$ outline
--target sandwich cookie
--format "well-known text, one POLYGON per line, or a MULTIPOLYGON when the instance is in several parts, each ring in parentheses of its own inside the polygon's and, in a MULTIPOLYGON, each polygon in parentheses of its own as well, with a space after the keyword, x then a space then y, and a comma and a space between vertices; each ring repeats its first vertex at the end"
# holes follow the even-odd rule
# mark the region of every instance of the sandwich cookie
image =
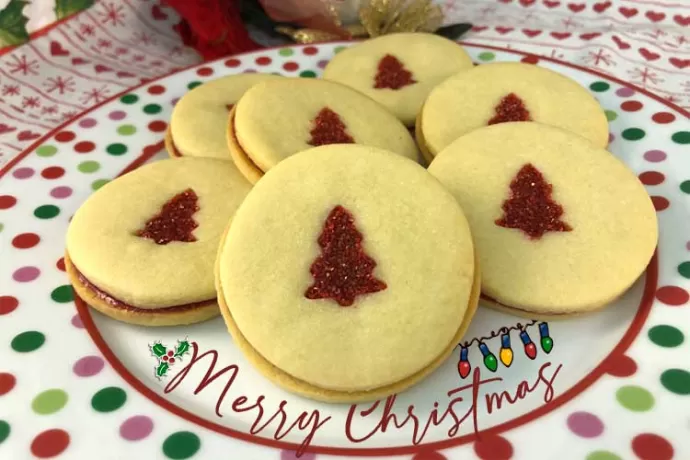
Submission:
POLYGON ((358 43, 338 53, 328 64, 324 70, 323 78, 341 83, 356 89, 380 103, 399 118, 407 126, 412 127, 425 99, 433 88, 450 76, 473 67, 472 60, 459 44, 434 34, 424 33, 398 33, 381 36, 358 43))
POLYGON ((105 185, 90 197, 76 212, 68 229, 65 261, 69 278, 77 294, 95 309, 112 318, 128 323, 152 326, 164 326, 196 323, 218 315, 213 269, 217 248, 225 226, 251 187, 230 161, 198 158, 165 159, 144 166, 105 185))
POLYGON ((351 402, 377 399, 402 391, 426 377, 446 359, 463 336, 476 309, 479 293, 479 271, 474 259, 474 248, 467 220, 453 196, 420 165, 390 152, 362 145, 328 145, 304 151, 278 164, 255 186, 237 212, 220 245, 216 269, 216 281, 221 311, 235 342, 251 364, 276 385, 305 397, 330 402, 351 402))
POLYGON ((165 136, 165 143, 166 149, 171 157, 191 156, 202 157, 207 157, 231 160, 226 141, 226 134, 228 117, 231 110, 247 89, 259 82, 280 77, 266 74, 242 74, 228 76, 206 82, 186 93, 176 104, 172 112, 171 121, 165 136))
POLYGON ((563 128, 587 138, 598 147, 605 148, 608 144, 608 123, 604 111, 594 97, 574 80, 558 73, 535 65, 519 63, 493 63, 481 65, 447 79, 433 90, 425 102, 417 121, 416 138, 425 157, 430 162, 435 155, 463 134, 485 126, 512 121, 533 121, 563 128))
POLYGON ((264 173, 289 156, 312 147, 333 144, 359 144, 382 148, 411 159, 418 159, 418 152, 415 142, 406 128, 397 118, 375 101, 353 89, 337 83, 322 80, 295 78, 283 78, 258 84, 247 91, 231 112, 228 130, 228 142, 232 156, 238 168, 252 183, 256 182, 264 173))
POLYGON ((655 251, 658 234, 656 213, 650 197, 635 175, 619 159, 585 139, 562 129, 537 123, 512 122, 481 128, 458 139, 440 153, 428 168, 455 196, 468 217, 482 268, 482 293, 496 306, 515 314, 529 317, 557 319, 590 312, 603 307, 623 294, 644 271, 655 251))

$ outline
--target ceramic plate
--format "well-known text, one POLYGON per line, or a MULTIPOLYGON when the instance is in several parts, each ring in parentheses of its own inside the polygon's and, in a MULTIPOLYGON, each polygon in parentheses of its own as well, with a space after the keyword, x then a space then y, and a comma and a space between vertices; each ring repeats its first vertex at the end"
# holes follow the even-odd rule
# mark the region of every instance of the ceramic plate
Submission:
POLYGON ((482 307, 452 358, 418 386, 388 400, 354 406, 320 404, 288 394, 261 377, 235 348, 220 318, 195 326, 157 329, 123 325, 91 310, 73 295, 63 268, 64 236, 71 215, 89 195, 111 179, 144 163, 167 157, 161 140, 175 102, 189 89, 222 75, 246 72, 269 72, 313 79, 345 43, 271 49, 208 63, 145 84, 108 101, 51 132, 0 172, 0 458, 147 459, 318 459, 371 456, 421 460, 460 459, 579 459, 593 460, 690 458, 690 350, 687 337, 690 333, 690 114, 639 88, 568 64, 509 51, 465 44, 477 63, 521 60, 561 72, 587 87, 605 107, 610 124, 611 150, 634 170, 653 198, 660 224, 660 247, 645 274, 625 296, 603 312, 579 319, 549 323, 526 321, 482 307), (174 353, 179 358, 162 373, 160 354, 174 353))

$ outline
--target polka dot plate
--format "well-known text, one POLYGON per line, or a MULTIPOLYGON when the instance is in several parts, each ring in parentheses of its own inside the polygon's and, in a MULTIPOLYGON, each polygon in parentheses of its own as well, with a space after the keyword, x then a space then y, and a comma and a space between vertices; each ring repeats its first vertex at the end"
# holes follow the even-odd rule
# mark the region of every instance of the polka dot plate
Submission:
POLYGON ((117 176, 144 163, 166 157, 161 141, 174 104, 186 91, 220 75, 248 72, 269 72, 312 79, 346 43, 271 49, 208 63, 145 84, 109 100, 49 133, 0 172, 0 458, 189 459, 318 459, 370 457, 428 460, 479 458, 483 460, 542 459, 614 460, 621 459, 665 460, 690 458, 690 294, 690 121, 687 112, 643 90, 599 74, 545 58, 466 44, 476 62, 522 61, 560 71, 587 87, 604 106, 610 124, 611 150, 635 171, 653 199, 661 226, 658 251, 645 274, 627 294, 604 312, 586 318, 550 323, 523 320, 481 308, 464 341, 441 368, 418 386, 388 400, 352 406, 319 404, 283 392, 261 377, 234 347, 221 319, 190 327, 151 329, 120 324, 90 310, 69 288, 62 257, 65 233, 71 215, 92 192, 117 176))

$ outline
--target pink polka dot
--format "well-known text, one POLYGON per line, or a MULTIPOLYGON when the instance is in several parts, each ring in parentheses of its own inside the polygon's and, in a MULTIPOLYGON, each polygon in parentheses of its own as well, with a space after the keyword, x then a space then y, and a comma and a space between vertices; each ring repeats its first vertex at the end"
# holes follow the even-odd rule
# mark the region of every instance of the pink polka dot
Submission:
POLYGON ((660 162, 665 160, 667 156, 666 153, 660 150, 650 150, 644 153, 644 159, 650 162, 660 162))
POLYGON ((174 98, 171 102, 172 105, 175 106, 179 100, 181 98, 174 98))
POLYGON ((327 60, 320 60, 317 65, 318 65, 318 67, 323 69, 324 68, 326 67, 329 61, 327 60))
POLYGON ((13 171, 13 177, 17 178, 18 179, 25 179, 29 178, 33 176, 35 172, 32 168, 24 167, 17 169, 13 171))
POLYGON ((91 118, 85 118, 81 120, 80 119, 79 125, 80 127, 85 128, 91 128, 97 125, 97 121, 95 119, 91 118))
POLYGON ((602 434, 604 430, 603 422, 595 415, 589 412, 579 411, 571 414, 567 419, 567 426, 575 435, 586 438, 593 438, 602 434))
POLYGON ((244 73, 256 73, 258 72, 254 69, 247 69, 242 72, 244 73))
POLYGON ((608 142, 611 143, 615 140, 615 137, 613 133, 609 133, 609 135, 608 142))
POLYGON ((690 242, 689 240, 686 244, 686 248, 689 252, 690 250, 690 242))
POLYGON ((125 118, 127 114, 126 113, 126 112, 119 110, 115 110, 117 111, 110 112, 108 116, 111 120, 121 120, 125 118))
POLYGON ((71 323, 74 327, 82 329, 84 328, 83 322, 78 314, 76 314, 72 317, 71 322, 71 323))
POLYGON ((147 416, 139 415, 131 417, 124 421, 120 427, 120 436, 125 439, 131 441, 137 441, 146 438, 153 430, 153 420, 147 416))
POLYGON ((635 91, 630 88, 624 87, 617 90, 616 93, 619 97, 630 97, 635 94, 635 91))
POLYGON ((51 190, 50 195, 55 198, 61 199, 66 198, 72 195, 72 190, 70 187, 64 186, 58 186, 60 187, 56 187, 51 190))
POLYGON ((20 268, 13 273, 13 279, 18 282, 30 282, 36 279, 40 274, 40 270, 36 267, 28 266, 20 268))
POLYGON ((78 360, 73 366, 73 371, 77 376, 82 377, 88 377, 93 376, 99 373, 103 368, 105 364, 103 359, 98 356, 87 356, 78 360))

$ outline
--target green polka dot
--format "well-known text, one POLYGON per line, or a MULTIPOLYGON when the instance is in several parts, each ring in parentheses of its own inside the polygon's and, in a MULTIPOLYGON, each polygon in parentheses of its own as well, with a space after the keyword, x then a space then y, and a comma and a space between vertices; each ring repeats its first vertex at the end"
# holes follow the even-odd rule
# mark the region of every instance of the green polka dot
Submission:
POLYGON ((39 146, 36 150, 37 155, 41 156, 42 157, 50 157, 56 154, 58 150, 57 147, 50 145, 41 145, 43 146, 39 146))
POLYGON ((591 83, 590 88, 591 90, 597 92, 604 92, 611 88, 610 87, 609 83, 601 81, 591 83))
POLYGON ((60 213, 60 209, 56 206, 52 205, 45 205, 37 207, 34 211, 35 217, 42 219, 48 219, 56 217, 60 213))
POLYGON ((678 267, 678 271, 680 275, 686 278, 690 278, 690 261, 688 261, 681 263, 678 267))
POLYGON ((495 54, 491 52, 483 52, 479 54, 478 58, 483 61, 490 61, 495 59, 495 54))
POLYGON ((99 179, 93 182, 92 181, 91 187, 94 191, 99 189, 103 186, 109 182, 109 180, 107 179, 99 179))
POLYGON ((115 143, 107 146, 106 149, 107 152, 112 155, 117 156, 125 154, 127 151, 127 146, 123 144, 119 143, 115 143))
POLYGON ((0 420, 0 444, 1 444, 8 438, 11 431, 10 425, 5 421, 4 420, 0 420))
POLYGON ((312 78, 316 77, 316 73, 315 72, 310 70, 308 70, 300 72, 300 77, 307 78, 312 78))
POLYGON ((639 140, 645 137, 645 131, 641 129, 637 128, 627 128, 629 129, 625 129, 622 133, 622 137, 627 140, 636 141, 634 140, 639 140))
POLYGON ((87 173, 92 173, 97 171, 100 169, 100 165, 98 162, 94 161, 84 161, 78 165, 78 169, 80 172, 87 173))
POLYGON ((191 81, 187 86, 188 89, 191 90, 201 85, 203 83, 199 81, 191 81))
POLYGON ((168 458, 177 460, 191 458, 199 449, 201 444, 200 439, 196 434, 186 431, 181 431, 172 434, 165 439, 162 448, 163 452, 168 458))
POLYGON ((680 187, 681 191, 687 194, 690 194, 690 180, 686 180, 680 184, 680 187))
POLYGON ((616 112, 610 110, 606 110, 605 112, 607 120, 609 121, 613 121, 617 119, 618 116, 616 112))
POLYGON ((0 223, 0 231, 1 233, 4 228, 4 224, 0 223))
POLYGON ((674 393, 682 395, 686 395, 690 394, 690 372, 679 369, 669 369, 662 373, 661 380, 662 385, 668 390, 674 393))
POLYGON ((678 329, 669 325, 659 325, 651 328, 648 333, 649 339, 658 346, 667 347, 669 348, 678 346, 684 342, 684 334, 678 329))
POLYGON ((671 138, 675 143, 682 144, 690 144, 690 132, 686 131, 681 131, 674 133, 671 138))
POLYGON ((127 136, 136 133, 136 128, 134 125, 128 124, 124 124, 126 125, 122 125, 117 128, 117 133, 121 135, 127 136))
POLYGON ((611 452, 607 451, 599 450, 600 451, 595 451, 588 454, 585 460, 623 460, 619 456, 611 452))
POLYGON ((139 99, 140 98, 136 95, 132 94, 123 95, 120 99, 121 102, 125 104, 132 104, 136 103, 139 99))
POLYGON ((338 46, 334 48, 334 53, 337 54, 346 49, 348 48, 345 46, 338 46))
POLYGON ((26 331, 15 336, 11 342, 11 348, 17 352, 29 352, 34 351, 42 346, 45 341, 45 335, 37 331, 26 331))
POLYGON ((161 112, 162 108, 160 105, 156 104, 148 104, 144 106, 143 111, 147 114, 156 114, 160 112, 161 112))
POLYGON ((91 400, 91 404, 94 410, 101 412, 111 412, 117 410, 125 404, 127 397, 125 391, 118 387, 106 387, 95 393, 91 400))
POLYGON ((650 392, 641 387, 632 385, 624 386, 618 389, 616 393, 616 398, 621 405, 625 408, 635 412, 642 412, 650 410, 654 404, 654 398, 650 392))
POLYGON ((60 303, 67 303, 73 301, 74 297, 73 296, 73 291, 71 285, 64 285, 54 289, 51 293, 51 297, 53 301, 60 303))
POLYGON ((284 48, 280 50, 279 53, 282 56, 290 56, 294 54, 294 50, 288 48, 284 48))
POLYGON ((50 389, 41 393, 34 398, 31 405, 33 411, 38 414, 43 415, 52 414, 57 412, 63 408, 67 404, 68 396, 66 392, 60 389, 50 389))

